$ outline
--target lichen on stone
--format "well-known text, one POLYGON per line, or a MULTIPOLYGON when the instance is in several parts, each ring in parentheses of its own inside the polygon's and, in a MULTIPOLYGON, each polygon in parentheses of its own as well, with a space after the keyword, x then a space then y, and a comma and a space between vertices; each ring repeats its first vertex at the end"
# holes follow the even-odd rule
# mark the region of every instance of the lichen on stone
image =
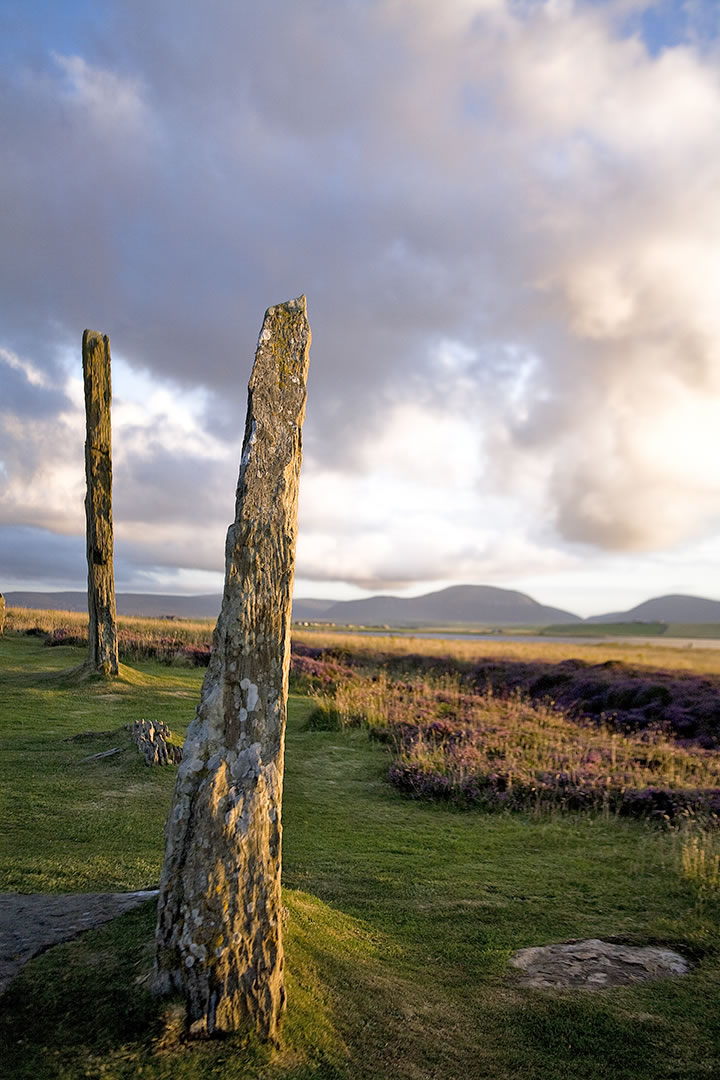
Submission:
POLYGON ((236 495, 235 519, 226 538, 226 579, 222 606, 196 717, 189 729, 168 826, 158 916, 155 989, 162 994, 179 988, 186 997, 188 1031, 197 1035, 247 1028, 274 1040, 285 1005, 280 893, 282 776, 288 679, 290 618, 297 522, 297 503, 310 333, 303 296, 266 312, 248 392, 248 410, 236 495))

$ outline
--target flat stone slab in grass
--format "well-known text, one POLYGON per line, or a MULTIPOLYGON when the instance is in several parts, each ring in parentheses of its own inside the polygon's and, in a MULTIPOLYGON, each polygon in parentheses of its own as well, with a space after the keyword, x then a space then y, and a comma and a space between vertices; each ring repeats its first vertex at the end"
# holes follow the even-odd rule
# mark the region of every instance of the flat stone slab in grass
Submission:
POLYGON ((57 894, 34 894, 0 893, 0 995, 4 992, 20 969, 34 956, 52 946, 71 939, 83 932, 101 925, 157 896, 157 890, 127 893, 57 894))
POLYGON ((597 939, 590 939, 562 944, 521 949, 511 957, 510 963, 524 972, 519 985, 536 988, 563 988, 596 990, 611 986, 626 985, 659 978, 689 974, 690 967, 686 959, 670 949, 655 946, 639 947, 614 944, 597 939))

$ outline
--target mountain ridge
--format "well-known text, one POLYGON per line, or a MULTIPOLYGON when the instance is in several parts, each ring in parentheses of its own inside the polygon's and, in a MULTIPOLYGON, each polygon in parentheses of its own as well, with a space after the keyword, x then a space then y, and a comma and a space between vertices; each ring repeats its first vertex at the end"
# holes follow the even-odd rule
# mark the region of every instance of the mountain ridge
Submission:
POLYGON ((706 623, 720 623, 720 601, 683 594, 669 594, 652 598, 624 612, 603 614, 589 617, 585 620, 589 624, 628 622, 706 623))
POLYGON ((558 621, 581 622, 579 616, 560 609, 543 605, 521 592, 489 586, 459 585, 413 597, 399 597, 383 595, 356 600, 338 602, 324 612, 322 616, 323 621, 345 624, 385 625, 402 626, 484 624, 496 625, 539 626, 558 621))
MULTIPOLYGON (((169 616, 189 618, 217 617, 220 611, 221 594, 205 594, 190 596, 163 594, 125 593, 117 592, 116 597, 117 615, 156 617, 169 616)), ((87 612, 87 592, 77 591, 47 592, 18 591, 4 593, 7 606, 22 607, 38 610, 42 609, 87 612)))
MULTIPOLYGON (((647 622, 688 623, 720 623, 720 601, 681 594, 673 594, 652 598, 626 611, 591 616, 584 620, 570 612, 540 604, 525 593, 490 586, 460 585, 414 597, 398 597, 387 594, 351 601, 297 597, 293 604, 293 619, 297 622, 324 622, 378 626, 450 626, 454 625, 527 626, 544 626, 561 623, 583 624, 647 622)), ((118 614, 128 616, 192 618, 217 618, 221 604, 221 593, 191 595, 120 593, 116 597, 118 614)), ((33 591, 12 591, 4 594, 8 606, 86 612, 87 598, 85 591, 37 592, 33 591)))

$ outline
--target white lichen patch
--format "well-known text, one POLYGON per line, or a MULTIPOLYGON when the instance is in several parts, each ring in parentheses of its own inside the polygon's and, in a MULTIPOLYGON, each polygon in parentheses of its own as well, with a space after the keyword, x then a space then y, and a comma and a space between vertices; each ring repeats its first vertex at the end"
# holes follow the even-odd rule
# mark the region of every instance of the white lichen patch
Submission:
POLYGON ((171 821, 176 824, 186 820, 189 814, 190 806, 190 799, 186 796, 182 796, 177 798, 172 810, 171 817, 171 821))
POLYGON ((251 451, 257 440, 257 435, 256 430, 257 426, 255 421, 253 419, 251 426, 251 432, 242 454, 240 466, 242 468, 247 466, 251 455, 251 451))
POLYGON ((208 773, 215 772, 223 763, 225 759, 221 753, 218 752, 214 754, 207 760, 206 767, 208 773))
POLYGON ((241 779, 249 779, 260 774, 262 763, 262 748, 260 742, 255 742, 246 748, 239 751, 230 769, 231 775, 234 781, 241 779))
POLYGON ((240 683, 241 689, 245 691, 246 696, 245 700, 248 713, 254 712, 257 706, 259 698, 258 687, 247 678, 243 678, 240 683))
POLYGON ((222 685, 218 682, 210 682, 206 679, 203 685, 201 693, 201 701, 198 713, 202 710, 204 711, 220 703, 222 699, 222 685))
POLYGON ((178 779, 182 781, 187 779, 191 775, 198 773, 204 768, 204 760, 200 755, 187 758, 183 758, 178 770, 178 779))
POLYGON ((245 798, 241 792, 236 792, 237 801, 233 803, 225 816, 225 824, 227 832, 241 837, 247 835, 250 825, 252 813, 253 800, 245 798))

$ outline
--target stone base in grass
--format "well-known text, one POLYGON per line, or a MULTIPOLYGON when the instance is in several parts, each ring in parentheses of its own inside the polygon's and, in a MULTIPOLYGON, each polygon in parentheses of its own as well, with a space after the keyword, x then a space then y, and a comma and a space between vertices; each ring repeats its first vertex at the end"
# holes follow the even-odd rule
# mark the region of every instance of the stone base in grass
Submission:
POLYGON ((170 742, 171 732, 167 724, 161 721, 150 721, 141 719, 125 726, 131 733, 131 737, 138 747, 139 752, 145 759, 147 765, 158 765, 179 764, 182 759, 182 748, 174 745, 170 742))
POLYGON ((590 939, 568 943, 522 949, 511 957, 510 963, 523 972, 518 984, 523 986, 546 989, 566 989, 597 990, 612 986, 625 985, 659 978, 689 974, 690 967, 686 959, 670 949, 655 946, 639 947, 615 944, 596 939, 590 939))

